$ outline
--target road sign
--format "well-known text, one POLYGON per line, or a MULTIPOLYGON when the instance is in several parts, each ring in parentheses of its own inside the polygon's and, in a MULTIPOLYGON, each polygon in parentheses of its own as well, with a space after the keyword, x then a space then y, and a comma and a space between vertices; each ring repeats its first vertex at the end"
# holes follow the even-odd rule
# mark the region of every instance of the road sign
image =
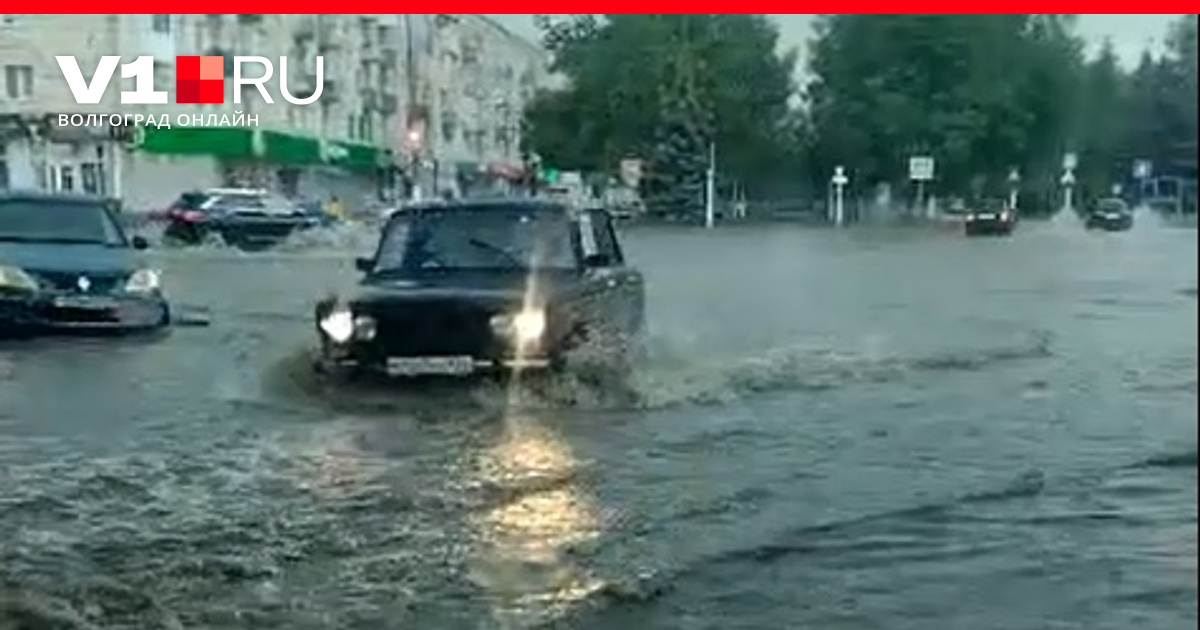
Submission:
POLYGON ((1078 158, 1077 154, 1073 152, 1069 152, 1064 155, 1063 162, 1063 169, 1069 171, 1074 170, 1078 164, 1078 158))
POLYGON ((1061 184, 1064 186, 1073 186, 1076 181, 1074 174, 1069 170, 1061 177, 1061 184))
POLYGON ((837 165, 832 181, 833 184, 840 187, 848 184, 849 180, 844 171, 844 167, 837 165))
POLYGON ((1008 181, 1013 184, 1019 183, 1020 179, 1020 172, 1016 169, 1012 169, 1008 176, 1008 181))
POLYGON ((915 181, 929 181, 933 179, 935 162, 933 158, 928 156, 916 156, 910 158, 909 166, 910 180, 915 181))
POLYGON ((1133 169, 1135 178, 1140 179, 1146 179, 1152 176, 1152 163, 1148 160, 1136 160, 1133 169))

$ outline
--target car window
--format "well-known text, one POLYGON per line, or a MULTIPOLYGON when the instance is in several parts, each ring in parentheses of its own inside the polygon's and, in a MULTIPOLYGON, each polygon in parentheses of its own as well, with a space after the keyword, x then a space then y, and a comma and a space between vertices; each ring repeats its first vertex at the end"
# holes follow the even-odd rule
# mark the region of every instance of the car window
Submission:
POLYGON ((514 209, 464 210, 451 208, 394 218, 386 229, 376 259, 376 271, 407 270, 537 268, 576 268, 576 256, 570 220, 563 213, 514 209))
POLYGON ((264 208, 264 199, 262 195, 244 194, 223 194, 214 197, 207 204, 207 209, 216 210, 230 210, 249 209, 258 210, 264 208))
POLYGON ((590 229, 594 238, 595 253, 603 259, 609 265, 618 265, 623 264, 623 257, 616 238, 614 228, 610 216, 605 212, 597 210, 587 212, 588 221, 580 227, 584 229, 590 229))
POLYGON ((205 193, 183 193, 174 204, 175 207, 184 210, 200 210, 202 207, 212 196, 205 193))
POLYGON ((90 201, 30 200, 0 200, 0 241, 63 243, 82 243, 121 246, 127 244, 124 234, 103 203, 90 201))

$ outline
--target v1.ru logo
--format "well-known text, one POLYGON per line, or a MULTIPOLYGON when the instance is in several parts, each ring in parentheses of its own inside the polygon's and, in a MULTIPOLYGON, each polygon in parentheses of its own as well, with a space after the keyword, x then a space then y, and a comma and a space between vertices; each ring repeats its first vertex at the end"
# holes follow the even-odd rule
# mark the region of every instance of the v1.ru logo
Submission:
POLYGON ((224 58, 220 56, 176 56, 176 103, 187 104, 222 104, 224 100, 224 58))
MULTIPOLYGON (((142 56, 127 64, 120 64, 120 56, 102 56, 90 83, 86 83, 74 56, 55 56, 77 104, 99 104, 116 69, 120 65, 122 78, 133 78, 135 90, 121 92, 121 104, 166 104, 168 100, 167 92, 154 90, 154 59, 150 56, 142 56)), ((224 104, 224 56, 177 56, 176 61, 176 104, 224 104)), ((273 76, 273 66, 267 58, 254 56, 233 56, 233 80, 234 104, 241 104, 241 86, 254 85, 268 104, 274 103, 264 84, 273 76), (263 77, 244 79, 240 68, 243 62, 259 63, 266 68, 263 77)), ((306 105, 315 102, 323 91, 323 56, 317 56, 314 92, 306 98, 295 98, 287 90, 287 57, 280 57, 280 91, 286 101, 295 105, 306 105)))

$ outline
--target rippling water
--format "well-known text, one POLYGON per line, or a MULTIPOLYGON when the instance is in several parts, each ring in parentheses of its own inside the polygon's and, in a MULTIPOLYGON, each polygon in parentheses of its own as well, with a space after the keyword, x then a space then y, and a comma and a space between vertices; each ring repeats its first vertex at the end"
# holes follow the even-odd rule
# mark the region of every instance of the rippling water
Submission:
POLYGON ((368 252, 372 238, 361 230, 307 235, 277 251, 250 255, 218 248, 156 251, 177 303, 207 309, 213 324, 148 341, 44 341, 0 346, 0 628, 660 628, 1171 629, 1196 623, 1196 232, 1147 224, 1127 234, 1094 234, 1068 220, 1025 224, 1012 239, 971 240, 940 230, 642 229, 627 234, 627 249, 649 277, 651 354, 622 387, 600 388, 569 377, 427 390, 332 390, 308 372, 309 308, 316 297, 351 286, 354 256, 368 252))

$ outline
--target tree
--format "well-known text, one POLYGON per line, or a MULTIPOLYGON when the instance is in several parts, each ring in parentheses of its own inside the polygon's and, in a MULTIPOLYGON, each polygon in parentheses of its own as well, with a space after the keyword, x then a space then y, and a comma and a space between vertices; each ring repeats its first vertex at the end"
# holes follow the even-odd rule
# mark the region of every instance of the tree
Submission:
POLYGON ((762 15, 620 15, 539 18, 544 43, 553 55, 553 70, 567 78, 567 89, 540 95, 526 111, 530 148, 540 154, 546 163, 581 170, 612 172, 622 158, 637 156, 649 160, 651 187, 695 179, 694 173, 685 176, 679 169, 696 169, 693 144, 702 147, 716 141, 722 174, 742 180, 750 190, 765 190, 781 179, 795 179, 796 165, 782 162, 797 155, 794 134, 780 132, 794 128, 789 99, 796 93, 792 78, 796 54, 775 54, 779 36, 775 25, 762 15))
POLYGON ((856 172, 861 182, 905 183, 908 157, 920 153, 936 157, 939 185, 949 192, 996 187, 1015 165, 1025 171, 1046 171, 1062 152, 1072 134, 1075 81, 1081 57, 1081 45, 1072 33, 1072 16, 1046 15, 840 15, 821 16, 811 54, 812 81, 807 88, 813 132, 813 162, 825 174, 841 163, 856 172))

